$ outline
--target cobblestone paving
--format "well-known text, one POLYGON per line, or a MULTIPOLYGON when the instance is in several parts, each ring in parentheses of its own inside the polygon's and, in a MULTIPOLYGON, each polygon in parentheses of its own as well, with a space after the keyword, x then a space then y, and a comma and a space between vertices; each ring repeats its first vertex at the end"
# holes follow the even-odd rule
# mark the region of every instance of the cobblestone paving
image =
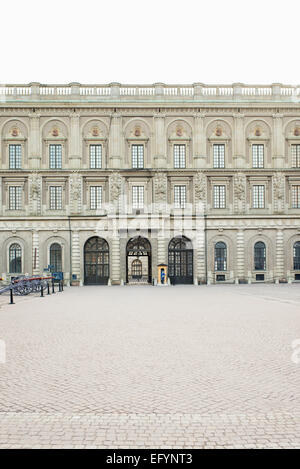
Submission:
POLYGON ((227 448, 300 447, 300 365, 292 362, 292 341, 300 338, 300 285, 242 285, 154 287, 98 287, 70 288, 45 298, 31 297, 14 305, 2 305, 0 309, 0 337, 6 344, 6 363, 0 364, 0 448, 63 447, 96 447, 119 448, 143 447, 162 448, 223 447, 227 448))

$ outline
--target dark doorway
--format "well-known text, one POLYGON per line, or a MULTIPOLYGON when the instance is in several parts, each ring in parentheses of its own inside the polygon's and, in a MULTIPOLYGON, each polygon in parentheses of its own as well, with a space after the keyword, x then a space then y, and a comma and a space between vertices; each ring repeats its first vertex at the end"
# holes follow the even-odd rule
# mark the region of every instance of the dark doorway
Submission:
POLYGON ((109 275, 109 247, 107 242, 105 239, 97 237, 92 237, 85 243, 84 252, 84 281, 85 285, 105 285, 108 283, 109 275))
POLYGON ((189 239, 184 236, 180 236, 172 239, 169 244, 168 253, 168 271, 171 284, 193 284, 193 250, 192 243, 189 239))

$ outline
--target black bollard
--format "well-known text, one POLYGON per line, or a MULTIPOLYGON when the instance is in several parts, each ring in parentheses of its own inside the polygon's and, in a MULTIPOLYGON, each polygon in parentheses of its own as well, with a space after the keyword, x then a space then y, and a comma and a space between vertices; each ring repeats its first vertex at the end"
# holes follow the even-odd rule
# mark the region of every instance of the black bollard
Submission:
POLYGON ((63 291, 61 289, 61 281, 59 281, 59 292, 63 291))
POLYGON ((62 280, 61 284, 61 288, 62 292, 64 291, 63 282, 62 280))
POLYGON ((50 295, 50 289, 49 282, 47 282, 47 295, 50 295))
POLYGON ((53 281, 52 279, 52 293, 56 293, 55 292, 54 279, 53 281))
POLYGON ((14 289, 10 288, 10 303, 8 304, 14 304, 13 297, 13 290, 14 289))
POLYGON ((43 297, 44 297, 43 289, 43 285, 41 285, 41 292, 40 296, 43 297))

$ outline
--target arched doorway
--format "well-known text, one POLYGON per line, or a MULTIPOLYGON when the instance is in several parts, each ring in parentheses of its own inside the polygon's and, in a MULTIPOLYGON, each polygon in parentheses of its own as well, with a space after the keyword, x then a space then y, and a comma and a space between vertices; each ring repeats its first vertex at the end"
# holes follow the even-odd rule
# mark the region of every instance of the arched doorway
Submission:
POLYGON ((168 251, 168 273, 170 280, 171 284, 193 284, 193 248, 192 243, 189 239, 184 236, 179 236, 172 239, 169 244, 168 251))
POLYGON ((139 283, 144 284, 152 282, 151 269, 151 245, 148 239, 138 236, 136 237, 132 238, 128 241, 126 249, 126 259, 127 281, 129 283, 139 283))
POLYGON ((107 242, 105 239, 98 237, 92 237, 85 243, 84 250, 84 281, 85 285, 106 285, 108 281, 109 277, 109 247, 107 242))

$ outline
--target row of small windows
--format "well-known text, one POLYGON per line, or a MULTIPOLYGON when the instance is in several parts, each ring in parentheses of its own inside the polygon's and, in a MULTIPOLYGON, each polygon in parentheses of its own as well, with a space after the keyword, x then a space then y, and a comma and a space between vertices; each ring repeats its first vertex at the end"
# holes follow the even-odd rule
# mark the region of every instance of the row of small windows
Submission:
MULTIPOLYGON (((267 263, 266 262, 266 248, 265 243, 260 241, 255 243, 254 248, 254 270, 259 271, 265 271, 267 263)), ((215 271, 227 271, 227 245, 223 242, 218 242, 215 246, 215 271)), ((293 270, 300 270, 300 243, 298 240, 293 247, 293 270)))
MULTIPOLYGON (((49 193, 50 197, 49 206, 50 210, 61 210, 63 207, 63 201, 62 196, 63 190, 62 186, 49 186, 49 193)), ((9 186, 9 210, 22 210, 22 198, 23 188, 20 186, 9 186)), ((213 185, 213 209, 226 209, 226 185, 213 185)), ((252 185, 252 209, 265 209, 265 185, 252 185)), ((101 208, 103 199, 102 194, 103 191, 102 186, 90 186, 90 209, 95 210, 101 208)), ((174 204, 175 208, 185 208, 187 201, 186 185, 174 185, 174 204)), ((132 186, 132 207, 135 209, 142 209, 144 206, 144 186, 132 186)), ((293 185, 291 189, 292 208, 300 208, 300 185, 293 185)))
MULTIPOLYGON (((13 243, 9 249, 9 273, 22 273, 22 251, 21 246, 17 243, 13 243)), ((227 245, 223 242, 218 242, 215 244, 214 263, 215 271, 227 271, 227 245)), ((259 271, 266 271, 266 247, 264 242, 259 241, 254 244, 254 270, 259 271)), ((61 245, 57 243, 53 243, 50 247, 50 263, 52 271, 57 272, 62 270, 62 249, 61 245)), ((293 247, 293 266, 294 270, 300 270, 300 241, 297 241, 293 247)))
MULTIPOLYGON (((49 165, 50 169, 62 169, 62 144, 49 144, 49 165)), ((9 169, 22 169, 22 148, 20 144, 11 144, 9 147, 9 169)), ((144 144, 133 144, 131 147, 131 163, 133 169, 144 169, 144 144)), ((102 169, 102 144, 93 144, 89 146, 89 163, 91 169, 102 169)), ((173 161, 175 169, 182 169, 186 168, 186 144, 174 144, 173 149, 173 161)), ((213 144, 213 167, 217 169, 225 168, 225 144, 213 144)), ((264 144, 252 144, 252 168, 264 168, 264 144)), ((300 168, 300 144, 291 144, 292 167, 300 168)))

